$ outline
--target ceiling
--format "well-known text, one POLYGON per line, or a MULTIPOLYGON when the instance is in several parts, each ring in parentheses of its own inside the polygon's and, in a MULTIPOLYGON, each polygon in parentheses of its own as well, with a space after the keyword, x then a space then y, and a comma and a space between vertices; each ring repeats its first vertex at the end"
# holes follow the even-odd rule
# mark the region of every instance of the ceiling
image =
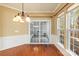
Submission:
MULTIPOLYGON (((60 3, 24 3, 24 8, 25 12, 32 13, 51 13, 52 12, 53 13, 55 9, 59 7, 60 3)), ((10 8, 18 10, 22 10, 22 6, 21 5, 23 4, 19 3, 0 3, 0 5, 5 6, 9 8, 10 8)))

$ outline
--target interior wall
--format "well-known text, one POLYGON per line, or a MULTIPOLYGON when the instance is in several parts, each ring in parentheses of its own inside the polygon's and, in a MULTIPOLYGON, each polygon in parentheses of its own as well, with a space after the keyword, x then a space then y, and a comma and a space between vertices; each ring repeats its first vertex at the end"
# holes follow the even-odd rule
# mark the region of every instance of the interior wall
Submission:
POLYGON ((53 36, 54 35, 58 34, 57 33, 57 22, 56 17, 54 18, 52 18, 52 23, 51 21, 52 25, 51 28, 53 36))
POLYGON ((0 37, 2 33, 2 27, 1 29, 2 25, 2 19, 1 21, 2 17, 2 14, 1 16, 2 12, 1 7, 0 8, 0 37))
MULTIPOLYGON (((0 50, 5 50, 5 49, 12 48, 12 47, 18 46, 18 45, 21 45, 21 44, 30 44, 30 40, 27 39, 30 37, 28 36, 28 32, 30 32, 28 31, 28 23, 15 23, 15 22, 13 22, 13 19, 14 17, 18 13, 18 11, 6 7, 0 6, 0 50)), ((54 29, 55 28, 54 25, 55 23, 53 23, 53 21, 52 21, 54 19, 48 18, 48 17, 31 17, 31 20, 51 20, 51 27, 52 27, 53 24, 53 28, 51 28, 52 33, 54 33, 55 29, 54 29), (53 29, 53 30, 52 30, 53 29), (54 30, 54 31, 53 30, 54 30)))
POLYGON ((30 41, 27 39, 29 38, 27 34, 28 33, 27 28, 28 24, 27 26, 27 23, 17 23, 13 22, 13 19, 16 14, 17 16, 18 11, 11 9, 10 9, 6 7, 0 6, 0 50, 4 50, 10 48, 20 45, 24 44, 28 44, 30 41))
POLYGON ((18 35, 27 34, 28 30, 27 32, 27 23, 18 23, 20 22, 17 23, 13 22, 13 19, 16 14, 17 16, 17 13, 18 11, 10 9, 6 7, 0 6, 0 16, 1 14, 0 19, 0 36, 9 36, 18 35), (2 30, 1 31, 1 29, 2 29, 2 30))
MULTIPOLYGON (((28 34, 28 23, 20 23, 18 22, 19 23, 13 22, 13 20, 14 16, 17 15, 18 11, 12 9, 2 6, 0 6, 0 36, 8 36, 21 35, 28 34)), ((48 18, 43 17, 45 18, 40 17, 42 18, 39 17, 35 18, 36 17, 33 18, 33 17, 31 19, 35 19, 39 20, 37 19, 44 20, 44 19, 49 20, 50 19, 51 21, 51 28, 52 26, 51 31, 52 34, 56 34, 56 23, 55 19, 48 18)))
MULTIPOLYGON (((31 42, 27 39, 29 38, 28 33, 29 32, 28 29, 28 23, 17 23, 13 22, 13 19, 16 14, 17 16, 18 11, 11 9, 6 7, 0 6, 0 50, 4 50, 5 49, 10 48, 23 44, 28 44, 31 42)), ((54 42, 54 38, 56 40, 54 37, 56 36, 53 36, 57 34, 57 33, 56 29, 57 31, 57 24, 55 16, 54 18, 42 17, 31 17, 31 20, 51 20, 51 34, 53 35, 52 39, 54 42)))

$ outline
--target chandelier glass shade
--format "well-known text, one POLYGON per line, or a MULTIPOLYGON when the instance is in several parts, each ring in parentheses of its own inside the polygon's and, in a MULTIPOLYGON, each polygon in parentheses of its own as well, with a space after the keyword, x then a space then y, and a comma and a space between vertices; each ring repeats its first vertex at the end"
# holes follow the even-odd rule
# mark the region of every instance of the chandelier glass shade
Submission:
POLYGON ((24 4, 22 2, 22 12, 17 14, 13 19, 14 22, 19 22, 23 23, 26 22, 30 22, 30 18, 29 15, 25 14, 24 11, 24 4))

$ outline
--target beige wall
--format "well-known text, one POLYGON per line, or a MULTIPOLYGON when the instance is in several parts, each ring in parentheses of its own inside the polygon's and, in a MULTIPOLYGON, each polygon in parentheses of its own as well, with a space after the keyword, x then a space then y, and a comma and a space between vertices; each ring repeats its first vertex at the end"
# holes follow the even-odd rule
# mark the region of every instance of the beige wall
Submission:
POLYGON ((2 25, 1 27, 2 23, 1 25, 2 21, 1 18, 2 20, 2 15, 1 14, 2 14, 1 10, 2 11, 0 6, 0 35, 1 37, 2 31, 2 27, 1 29, 2 25))
POLYGON ((17 13, 17 11, 4 7, 0 6, 0 16, 1 14, 0 19, 0 36, 5 36, 16 35, 20 35, 28 33, 27 32, 27 28, 25 23, 15 23, 13 22, 13 18, 17 13), (18 30, 20 32, 15 32, 18 30), (1 29, 2 29, 2 30, 1 31, 1 29))
POLYGON ((52 33, 52 34, 56 35, 57 33, 57 22, 56 18, 52 18, 52 23, 51 21, 52 25, 51 27, 52 33))
MULTIPOLYGON (((19 35, 28 34, 28 24, 26 23, 17 23, 13 22, 13 20, 14 16, 19 12, 17 11, 6 7, 0 6, 0 36, 8 36, 19 35), (19 32, 16 32, 17 31, 19 32)), ((56 34, 56 20, 55 19, 51 19, 51 24, 52 30, 51 28, 52 34, 56 34)), ((36 17, 36 19, 40 18, 41 17, 36 17)), ((43 19, 42 16, 41 18, 43 19)), ((49 17, 48 19, 50 19, 49 17)), ((33 17, 32 16, 32 18, 33 18, 33 17)), ((45 17, 44 16, 44 18, 45 18, 45 17)))

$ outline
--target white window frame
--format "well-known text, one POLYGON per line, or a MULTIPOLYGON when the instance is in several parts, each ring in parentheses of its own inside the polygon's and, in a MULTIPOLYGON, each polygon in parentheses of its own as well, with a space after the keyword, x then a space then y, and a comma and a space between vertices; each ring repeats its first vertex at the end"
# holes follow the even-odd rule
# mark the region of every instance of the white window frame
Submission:
POLYGON ((62 13, 58 15, 57 20, 57 32, 58 43, 64 48, 64 43, 63 45, 60 41, 60 35, 65 35, 60 33, 61 28, 60 27, 60 23, 59 24, 58 22, 60 22, 60 20, 62 19, 60 19, 63 15, 64 17, 64 12, 62 12, 62 13))
MULTIPOLYGON (((75 30, 70 28, 70 22, 71 20, 70 20, 70 17, 68 17, 68 13, 71 14, 69 12, 70 12, 78 7, 79 7, 79 4, 75 4, 71 6, 67 11, 67 15, 66 15, 68 18, 66 19, 67 20, 67 24, 69 24, 67 25, 67 31, 69 31, 67 33, 69 35, 69 37, 67 36, 67 49, 75 54, 74 55, 78 55, 74 51, 71 51, 71 49, 70 49, 70 41, 71 39, 70 38, 72 38, 78 40, 79 38, 76 38, 76 37, 70 37, 71 35, 70 35, 70 31, 77 31, 77 29, 75 30), (68 19, 69 18, 69 19, 68 19)), ((73 48, 74 49, 74 48, 73 48)))

